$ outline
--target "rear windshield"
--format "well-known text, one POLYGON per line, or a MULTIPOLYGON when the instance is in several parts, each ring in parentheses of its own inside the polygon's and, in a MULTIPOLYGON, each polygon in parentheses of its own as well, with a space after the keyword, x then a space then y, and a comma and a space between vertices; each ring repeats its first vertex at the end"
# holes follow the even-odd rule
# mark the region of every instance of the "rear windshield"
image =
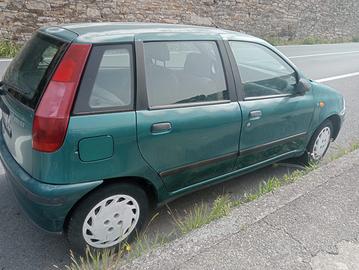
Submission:
POLYGON ((39 33, 36 33, 25 45, 19 54, 13 60, 7 70, 3 78, 3 82, 11 94, 19 100, 29 106, 34 108, 36 106, 39 96, 41 96, 43 89, 45 86, 57 63, 61 53, 63 51, 66 44, 61 41, 39 33))

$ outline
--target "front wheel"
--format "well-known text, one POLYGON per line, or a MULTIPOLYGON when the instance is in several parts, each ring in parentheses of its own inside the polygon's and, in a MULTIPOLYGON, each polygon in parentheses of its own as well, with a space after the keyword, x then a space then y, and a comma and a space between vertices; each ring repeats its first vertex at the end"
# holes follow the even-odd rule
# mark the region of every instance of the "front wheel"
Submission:
POLYGON ((318 163, 325 155, 330 145, 333 135, 332 137, 333 131, 333 125, 331 121, 327 120, 322 123, 314 133, 307 147, 306 152, 301 158, 302 163, 304 163, 304 165, 308 165, 311 163, 318 163))
POLYGON ((79 253, 83 253, 87 245, 93 249, 119 248, 120 243, 131 241, 139 230, 140 230, 146 219, 148 214, 148 202, 146 194, 141 188, 135 185, 127 184, 110 184, 91 193, 82 201, 78 205, 73 212, 68 223, 66 234, 71 247, 79 253))

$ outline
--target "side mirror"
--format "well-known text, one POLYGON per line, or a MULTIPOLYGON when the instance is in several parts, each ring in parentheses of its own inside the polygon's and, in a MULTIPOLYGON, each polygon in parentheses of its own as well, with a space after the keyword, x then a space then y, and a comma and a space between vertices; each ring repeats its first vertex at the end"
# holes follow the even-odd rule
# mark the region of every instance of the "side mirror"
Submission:
POLYGON ((302 78, 300 78, 297 85, 296 92, 296 93, 300 95, 304 95, 306 92, 310 91, 311 88, 311 84, 309 80, 302 78))

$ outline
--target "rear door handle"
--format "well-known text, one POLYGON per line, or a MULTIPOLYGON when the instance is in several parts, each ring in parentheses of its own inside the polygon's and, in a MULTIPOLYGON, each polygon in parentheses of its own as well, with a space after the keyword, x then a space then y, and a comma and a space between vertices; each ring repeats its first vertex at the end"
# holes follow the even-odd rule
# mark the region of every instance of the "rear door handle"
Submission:
POLYGON ((249 118, 252 120, 260 119, 262 116, 262 111, 258 110, 254 110, 256 111, 251 111, 249 114, 249 118))
POLYGON ((169 132, 172 128, 172 124, 169 122, 163 122, 159 123, 154 123, 151 127, 151 132, 154 133, 160 133, 169 132))

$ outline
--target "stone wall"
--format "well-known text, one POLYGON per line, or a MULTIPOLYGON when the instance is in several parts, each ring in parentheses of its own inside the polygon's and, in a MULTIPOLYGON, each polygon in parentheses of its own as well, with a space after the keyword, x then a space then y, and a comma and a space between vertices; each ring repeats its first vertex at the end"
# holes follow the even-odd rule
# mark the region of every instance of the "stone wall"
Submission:
POLYGON ((245 32, 262 37, 278 37, 284 39, 298 39, 310 36, 326 39, 348 38, 359 35, 359 0, 353 0, 96 0, 0 0, 0 39, 8 39, 21 42, 27 39, 35 29, 43 25, 50 25, 73 22, 124 21, 181 23, 201 25, 210 25, 245 32))

